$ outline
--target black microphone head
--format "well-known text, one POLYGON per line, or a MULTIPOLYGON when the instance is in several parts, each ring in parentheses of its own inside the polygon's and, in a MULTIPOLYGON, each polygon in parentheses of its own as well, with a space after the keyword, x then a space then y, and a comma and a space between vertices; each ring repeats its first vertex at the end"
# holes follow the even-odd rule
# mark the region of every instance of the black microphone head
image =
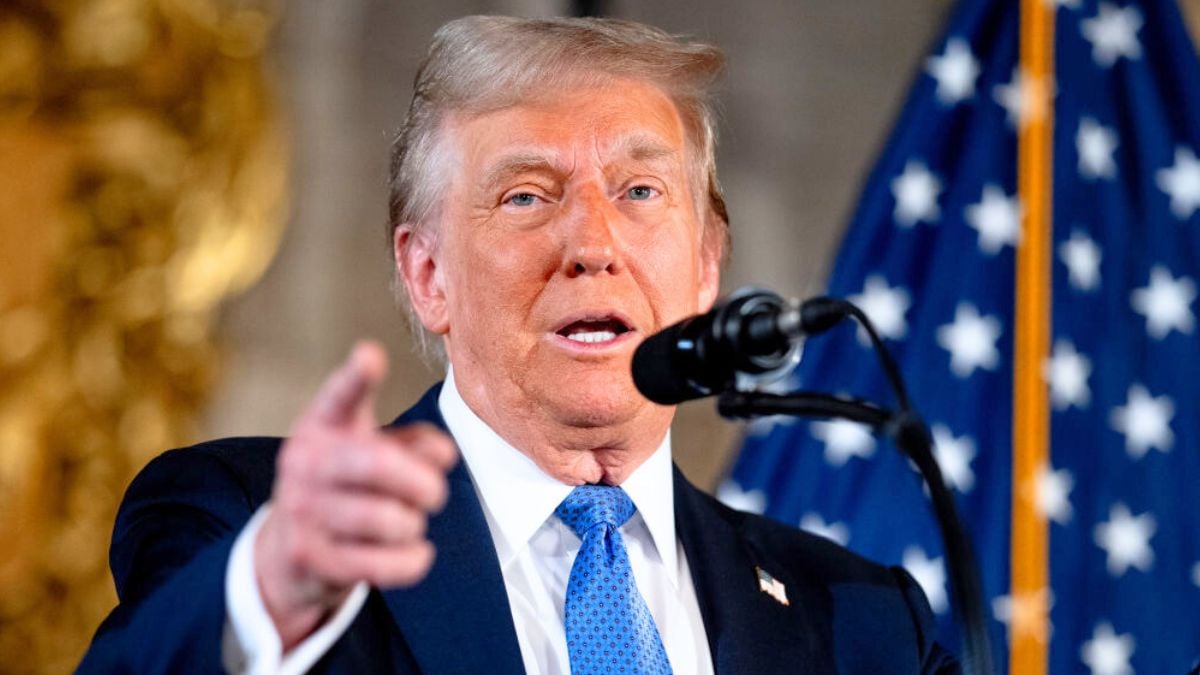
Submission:
POLYGON ((632 362, 633 379, 638 390, 653 402, 668 405, 710 396, 733 387, 739 372, 750 375, 766 373, 792 362, 794 353, 787 336, 780 333, 777 318, 786 305, 780 296, 764 289, 742 288, 714 305, 708 312, 685 319, 646 339, 635 352, 632 362))
POLYGON ((712 393, 694 384, 687 377, 682 377, 677 361, 680 349, 680 339, 686 320, 644 340, 635 351, 632 361, 632 372, 635 385, 641 394, 653 402, 665 405, 674 405, 690 400, 706 396, 712 393))

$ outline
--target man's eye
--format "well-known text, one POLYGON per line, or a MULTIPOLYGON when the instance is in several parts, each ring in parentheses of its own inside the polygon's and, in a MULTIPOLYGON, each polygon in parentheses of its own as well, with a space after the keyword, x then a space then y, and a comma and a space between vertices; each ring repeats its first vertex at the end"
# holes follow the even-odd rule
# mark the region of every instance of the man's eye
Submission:
POLYGON ((508 203, 520 207, 533 206, 538 198, 534 195, 530 193, 518 193, 508 198, 508 203))
POLYGON ((629 199, 636 201, 641 201, 651 199, 654 195, 656 191, 652 188, 647 186, 636 186, 629 189, 627 193, 629 199))

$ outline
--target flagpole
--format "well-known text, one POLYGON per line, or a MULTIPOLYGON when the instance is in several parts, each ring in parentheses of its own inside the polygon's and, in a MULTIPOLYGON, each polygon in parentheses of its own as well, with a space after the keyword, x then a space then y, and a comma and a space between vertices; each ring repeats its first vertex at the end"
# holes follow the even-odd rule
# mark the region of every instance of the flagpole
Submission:
POLYGON ((1013 471, 1011 565, 1010 674, 1043 675, 1048 667, 1048 615, 1049 572, 1047 520, 1036 505, 1038 475, 1049 465, 1049 425, 1048 392, 1042 373, 1049 352, 1051 308, 1052 188, 1052 157, 1055 5, 1045 0, 1020 0, 1020 64, 1023 86, 1023 101, 1018 140, 1018 194, 1023 208, 1022 239, 1017 251, 1013 380, 1013 471))

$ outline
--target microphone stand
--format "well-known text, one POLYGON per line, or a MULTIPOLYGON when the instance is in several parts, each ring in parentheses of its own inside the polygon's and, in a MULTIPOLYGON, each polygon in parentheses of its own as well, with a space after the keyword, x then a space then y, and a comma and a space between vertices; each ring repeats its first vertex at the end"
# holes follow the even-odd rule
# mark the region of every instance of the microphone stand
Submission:
POLYGON ((944 544, 955 615, 963 629, 964 664, 971 675, 993 675, 994 670, 980 578, 969 537, 959 518, 952 494, 946 486, 942 474, 933 454, 933 443, 926 424, 910 403, 903 380, 892 357, 865 313, 848 301, 832 298, 816 298, 804 304, 843 317, 852 315, 867 333, 897 399, 898 409, 891 410, 861 399, 837 397, 825 393, 802 391, 782 395, 758 392, 728 391, 718 397, 718 411, 722 416, 734 418, 780 415, 814 418, 842 418, 861 423, 891 439, 902 452, 913 461, 927 486, 944 544))

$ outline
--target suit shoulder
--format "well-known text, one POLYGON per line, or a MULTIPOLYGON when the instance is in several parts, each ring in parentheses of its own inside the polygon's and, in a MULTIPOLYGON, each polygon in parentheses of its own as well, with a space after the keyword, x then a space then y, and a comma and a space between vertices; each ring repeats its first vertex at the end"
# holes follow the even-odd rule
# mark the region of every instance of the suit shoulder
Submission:
POLYGON ((236 472, 253 472, 260 469, 265 465, 272 465, 283 440, 279 437, 257 436, 259 437, 234 437, 222 438, 205 441, 189 446, 167 450, 152 460, 148 466, 158 463, 176 464, 217 462, 236 472))
POLYGON ((895 570, 864 557, 826 538, 764 516, 733 509, 706 495, 720 513, 740 531, 747 542, 765 558, 800 567, 802 574, 809 578, 829 584, 848 583, 862 583, 895 587, 902 583, 897 577, 895 570))
POLYGON ((236 437, 212 440, 185 447, 169 450, 152 459, 139 473, 130 485, 129 494, 137 494, 147 489, 154 491, 166 490, 176 493, 192 487, 211 489, 223 480, 229 482, 252 501, 265 501, 274 477, 275 461, 282 439, 275 437, 236 437))
POLYGON ((113 534, 114 549, 124 539, 143 530, 147 523, 161 520, 163 516, 194 519, 219 524, 220 529, 240 527, 242 521, 270 497, 275 461, 281 438, 258 437, 221 439, 166 451, 150 461, 135 477, 127 489, 118 512, 113 534))
POLYGON ((760 515, 736 511, 718 503, 725 517, 730 518, 759 559, 772 561, 786 569, 791 579, 828 590, 830 599, 836 607, 830 613, 835 617, 833 629, 840 636, 836 641, 856 647, 840 651, 838 658, 847 672, 897 672, 896 656, 911 649, 922 673, 961 673, 953 656, 936 642, 932 611, 921 588, 902 567, 883 565, 868 559, 830 540, 760 515))
POLYGON ((902 568, 883 566, 824 538, 770 518, 731 509, 680 478, 677 484, 682 505, 698 520, 701 531, 720 532, 745 547, 750 561, 797 593, 799 600, 792 607, 802 607, 808 622, 806 630, 828 631, 837 672, 889 672, 958 673, 953 658, 936 643, 932 612, 919 586, 902 568), (904 655, 913 655, 911 663, 904 655))
POLYGON ((118 594, 122 602, 148 594, 175 570, 184 566, 208 545, 238 531, 258 507, 269 498, 279 438, 229 438, 167 451, 150 461, 132 481, 121 503, 114 526, 110 551, 110 565, 118 594))

